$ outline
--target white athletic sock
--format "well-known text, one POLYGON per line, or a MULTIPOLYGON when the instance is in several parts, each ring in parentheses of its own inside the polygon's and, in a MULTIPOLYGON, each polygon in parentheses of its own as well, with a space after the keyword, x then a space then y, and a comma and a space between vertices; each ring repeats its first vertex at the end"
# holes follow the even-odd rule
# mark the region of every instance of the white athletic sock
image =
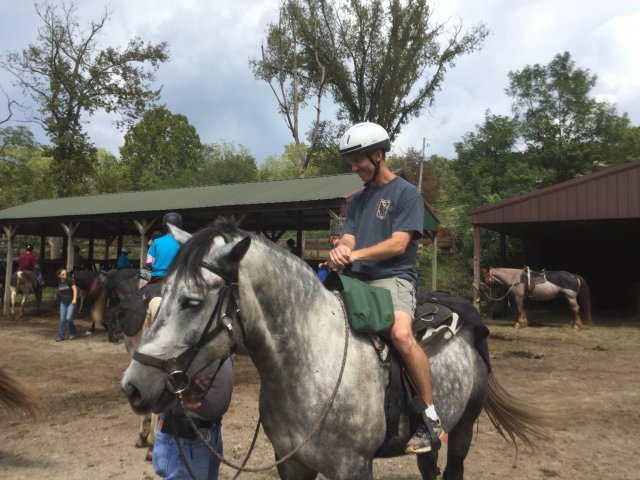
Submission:
POLYGON ((435 407, 432 403, 430 406, 429 404, 427 408, 425 411, 425 415, 433 420, 438 420, 438 418, 439 418, 435 409, 435 407))

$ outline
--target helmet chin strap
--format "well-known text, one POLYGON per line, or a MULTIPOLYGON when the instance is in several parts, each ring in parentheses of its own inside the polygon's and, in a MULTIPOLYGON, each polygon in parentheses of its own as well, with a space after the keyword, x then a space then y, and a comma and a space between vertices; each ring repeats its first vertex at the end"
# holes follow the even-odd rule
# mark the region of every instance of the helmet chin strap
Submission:
POLYGON ((378 175, 380 168, 379 162, 376 162, 372 157, 370 152, 367 152, 367 156, 371 162, 374 166, 375 169, 372 178, 364 184, 365 187, 369 186, 372 182, 374 182, 378 175))

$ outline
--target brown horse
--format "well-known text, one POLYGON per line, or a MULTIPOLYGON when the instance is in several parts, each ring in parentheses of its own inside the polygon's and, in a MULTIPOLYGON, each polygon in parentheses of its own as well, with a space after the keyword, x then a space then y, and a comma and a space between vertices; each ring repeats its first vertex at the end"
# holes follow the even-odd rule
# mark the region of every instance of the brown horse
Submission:
MULTIPOLYGON (((123 336, 126 349, 130 356, 136 351, 145 334, 151 325, 161 301, 161 284, 150 285, 134 294, 123 299, 117 307, 111 311, 109 322, 110 341, 116 341, 111 338, 112 332, 114 336, 123 336)), ((153 445, 155 438, 155 430, 158 419, 156 414, 146 413, 141 417, 138 435, 135 446, 139 448, 148 447, 146 459, 151 460, 153 445)))
POLYGON ((0 403, 11 409, 19 409, 24 411, 34 417, 37 410, 43 407, 43 403, 36 391, 18 380, 7 372, 2 368, 0 368, 0 403))
POLYGON ((109 271, 103 281, 97 298, 95 301, 91 311, 92 331, 94 331, 96 324, 103 325, 109 333, 109 340, 113 342, 111 328, 106 319, 105 313, 108 306, 115 307, 124 299, 130 296, 148 282, 139 276, 140 270, 131 268, 130 269, 114 270, 109 271))
POLYGON ((42 299, 42 287, 39 282, 35 272, 28 270, 19 270, 13 275, 10 288, 11 290, 11 316, 13 317, 15 310, 15 301, 17 293, 22 293, 22 298, 19 316, 20 318, 24 313, 24 306, 29 297, 29 295, 33 293, 36 299, 36 309, 38 313, 40 310, 42 299))
MULTIPOLYGON (((88 298, 94 304, 101 292, 102 288, 102 283, 105 281, 106 273, 101 271, 99 272, 88 270, 73 270, 73 278, 78 290, 78 296, 81 303, 76 313, 81 313, 84 303, 85 298, 88 298)), ((95 329, 95 325, 91 326, 95 329)))
POLYGON ((489 267, 485 273, 484 282, 486 286, 501 285, 509 290, 505 295, 512 295, 518 309, 518 316, 515 328, 527 327, 528 323, 527 315, 524 307, 525 299, 540 301, 548 301, 563 295, 573 313, 573 328, 578 329, 582 328, 583 323, 580 314, 581 309, 587 323, 592 324, 590 290, 584 278, 579 275, 563 271, 552 271, 534 272, 527 267, 523 269, 501 268, 495 268, 489 267))

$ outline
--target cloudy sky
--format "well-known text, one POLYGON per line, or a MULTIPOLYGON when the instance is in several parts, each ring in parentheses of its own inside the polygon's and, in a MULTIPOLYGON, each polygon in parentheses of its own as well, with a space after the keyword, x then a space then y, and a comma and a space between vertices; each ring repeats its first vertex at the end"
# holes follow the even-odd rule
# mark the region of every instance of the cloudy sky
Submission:
MULTIPOLYGON (((434 15, 440 20, 469 27, 483 23, 491 32, 481 51, 461 58, 448 74, 433 107, 406 125, 393 148, 398 154, 412 146, 420 150, 426 137, 427 154, 437 153, 451 158, 455 156, 453 144, 483 121, 487 108, 495 114, 510 114, 510 100, 504 92, 508 72, 536 63, 547 65, 558 52, 569 51, 579 68, 588 69, 599 77, 593 95, 616 104, 618 113, 628 112, 634 126, 640 123, 640 0, 437 0, 434 15)), ((82 25, 99 16, 107 6, 112 14, 100 40, 101 46, 124 46, 133 35, 152 42, 169 41, 171 59, 157 71, 157 83, 163 86, 162 102, 174 113, 184 114, 195 127, 204 143, 228 141, 247 146, 259 164, 268 156, 282 153, 284 145, 292 141, 284 122, 277 114, 275 100, 267 84, 255 80, 248 64, 249 59, 257 57, 267 24, 277 18, 279 0, 77 0, 82 25)), ((39 23, 32 1, 0 0, 0 53, 21 50, 36 40, 39 23)), ((123 141, 123 133, 117 130, 105 114, 90 118, 86 128, 96 146, 104 147, 116 154, 123 141)), ((12 86, 12 78, 0 70, 0 85, 11 98, 24 101, 22 94, 12 86)), ((34 129, 40 141, 46 138, 34 129)))

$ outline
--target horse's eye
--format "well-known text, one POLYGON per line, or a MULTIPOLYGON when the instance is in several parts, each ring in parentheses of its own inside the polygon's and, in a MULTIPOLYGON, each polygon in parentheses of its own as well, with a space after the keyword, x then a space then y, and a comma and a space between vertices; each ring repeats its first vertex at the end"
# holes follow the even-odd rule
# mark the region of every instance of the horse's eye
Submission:
POLYGON ((181 301, 181 307, 184 309, 189 309, 196 308, 200 306, 202 302, 198 299, 186 297, 183 297, 181 301))

